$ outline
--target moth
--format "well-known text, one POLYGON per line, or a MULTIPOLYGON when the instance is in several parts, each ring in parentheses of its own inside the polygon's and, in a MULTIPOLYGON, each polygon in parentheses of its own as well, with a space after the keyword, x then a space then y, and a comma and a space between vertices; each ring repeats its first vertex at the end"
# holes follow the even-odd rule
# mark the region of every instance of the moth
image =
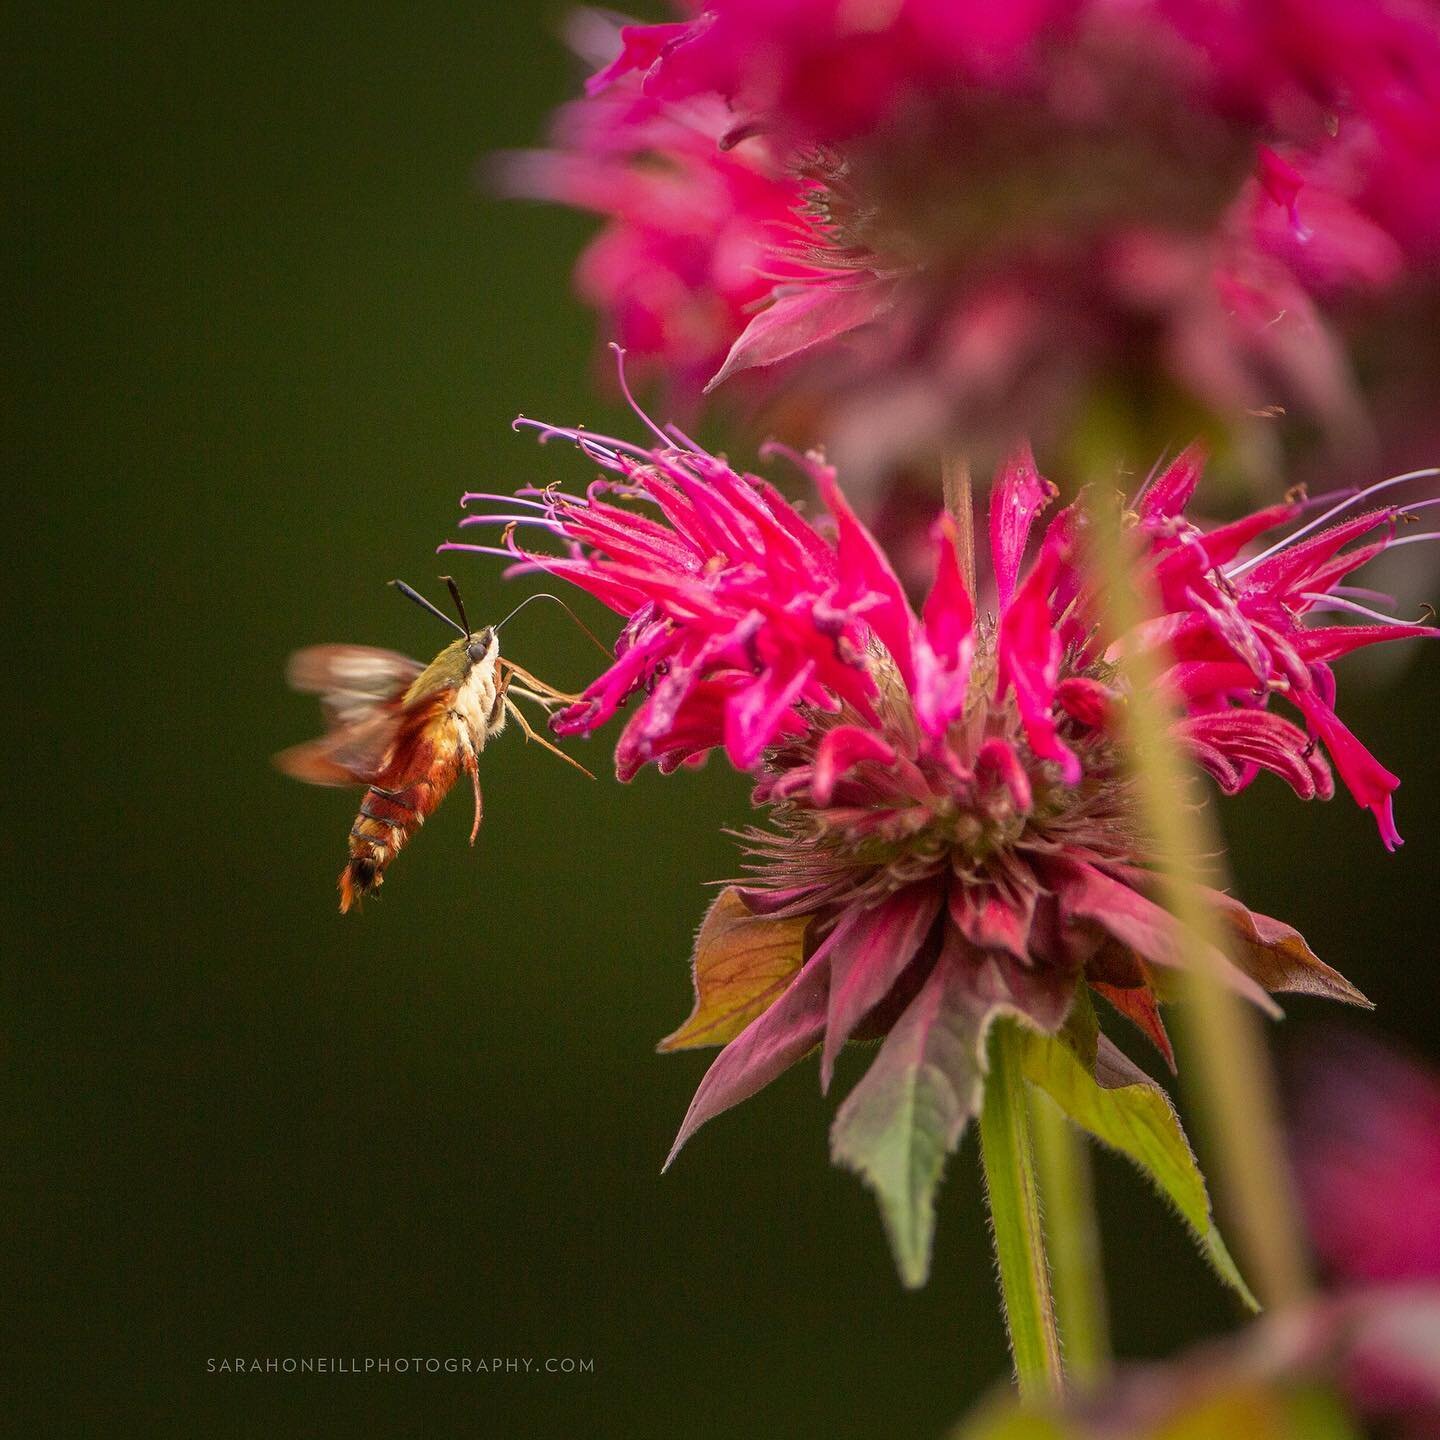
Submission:
POLYGON ((512 716, 528 737, 588 775, 586 769, 535 731, 515 701, 523 698, 545 709, 577 699, 546 684, 499 653, 501 627, 531 600, 554 596, 531 595, 498 624, 472 632, 455 580, 445 576, 459 624, 402 580, 390 582, 404 595, 460 633, 427 666, 392 650, 330 643, 300 650, 291 655, 286 676, 292 689, 319 695, 328 731, 321 737, 278 753, 274 761, 285 774, 314 785, 367 787, 349 834, 348 859, 338 881, 342 914, 382 885, 386 870, 422 823, 438 807, 463 771, 470 776, 474 800, 473 845, 484 814, 478 757, 512 716))

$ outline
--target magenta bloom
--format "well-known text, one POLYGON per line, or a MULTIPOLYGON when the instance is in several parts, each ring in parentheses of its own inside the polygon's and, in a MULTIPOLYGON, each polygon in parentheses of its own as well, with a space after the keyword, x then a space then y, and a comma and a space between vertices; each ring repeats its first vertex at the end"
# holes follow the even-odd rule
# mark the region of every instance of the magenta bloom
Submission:
POLYGON ((1336 1279, 1355 1286, 1424 1280, 1440 1283, 1440 1078, 1372 1039, 1347 1031, 1326 1031, 1324 1042, 1300 1051, 1289 1069, 1295 1167, 1311 1236, 1320 1256, 1336 1279))
POLYGON ((1333 1297, 1317 1311, 1313 1327, 1337 1352, 1343 1386, 1361 1412, 1400 1419, 1405 1434, 1432 1435, 1440 1431, 1440 1077, 1373 1040, 1352 1032, 1331 1031, 1322 1043, 1299 1051, 1289 1072, 1293 1127, 1292 1151, 1309 1229, 1316 1249, 1336 1283, 1333 1297))
MULTIPOLYGON (((795 456, 826 508, 814 525, 767 483, 657 428, 655 448, 544 426, 578 443, 607 473, 579 497, 553 489, 523 492, 515 511, 470 516, 464 524, 506 524, 503 547, 455 543, 569 580, 624 617, 614 662, 554 724, 561 733, 590 733, 632 703, 615 755, 621 779, 652 760, 667 771, 719 749, 756 778, 755 801, 772 823, 750 833, 751 877, 717 901, 696 951, 698 1010, 674 1045, 728 1041, 696 1094, 675 1149, 706 1121, 752 1094, 818 1045, 825 1086, 847 1039, 886 1036, 874 1063, 837 1114, 834 1152, 880 1189, 904 1272, 917 1281, 929 1256, 929 1195, 982 1090, 985 1030, 998 1014, 1013 1014, 1044 1036, 1085 1023, 1091 993, 1101 995, 1171 1056, 1158 1008, 1183 951, 1174 920, 1158 905, 1129 776, 1111 724, 1125 691, 1116 659, 1094 639, 1104 600, 1083 557, 1083 512, 1064 508, 1031 538, 1057 493, 1022 450, 996 480, 990 512, 990 577, 980 604, 964 582, 950 520, 935 524, 935 582, 918 613, 820 458, 795 456), (942 1087, 929 1097, 928 1182, 896 1199, 889 1126, 917 1085, 942 1087), (562 542, 559 554, 520 543, 530 533, 562 542)), ((1354 604, 1334 592, 1348 572, 1386 544, 1401 513, 1391 507, 1338 518, 1362 500, 1353 494, 1253 559, 1236 559, 1256 536, 1300 517, 1300 500, 1206 534, 1182 515, 1201 471, 1192 450, 1146 487, 1136 504, 1137 584, 1151 583, 1160 606, 1137 643, 1170 647, 1166 684, 1183 711, 1177 733, 1231 792, 1271 769, 1305 797, 1332 792, 1327 753, 1391 842, 1390 794, 1396 782, 1336 717, 1331 661, 1359 646, 1433 631, 1382 619, 1366 626, 1313 624, 1318 615, 1354 604), (1274 698, 1293 704, 1299 724, 1269 710, 1274 698)), ((1212 892, 1232 942, 1233 964, 1215 955, 1237 990, 1269 1009, 1268 989, 1363 999, 1288 927, 1212 892)), ((1122 1085, 1139 1073, 1093 1033, 1088 1062, 1122 1085)))
MULTIPOLYGON (((507 154, 499 162, 500 183, 512 195, 561 202, 605 217, 605 225, 583 252, 574 277, 581 297, 605 317, 605 330, 643 367, 659 369, 678 404, 693 401, 716 370, 752 311, 766 300, 777 281, 801 281, 822 273, 789 254, 805 189, 757 145, 728 150, 719 143, 733 120, 718 97, 699 97, 670 107, 642 95, 638 76, 629 76, 561 110, 553 127, 551 149, 507 154)), ((614 27, 600 17, 581 13, 573 38, 588 56, 619 44, 614 27)))
MULTIPOLYGON (((766 198, 716 207, 698 200, 688 233, 715 237, 709 259, 752 250, 755 293, 717 290, 718 307, 740 321, 712 385, 744 371, 826 404, 825 429, 847 457, 867 465, 906 457, 875 453, 884 437, 919 453, 950 429, 993 437, 1063 420, 1098 374, 1124 369, 1167 379, 1229 419, 1282 399, 1308 409, 1339 434, 1363 425, 1344 354, 1324 314, 1334 300, 1383 292, 1440 259, 1440 12, 1423 0, 1256 0, 1041 0, 999 7, 916 0, 870 6, 839 0, 715 0, 674 24, 628 27, 557 135, 549 173, 566 178, 526 189, 593 209, 585 161, 622 155, 632 177, 690 175, 707 165, 694 139, 697 106, 717 158, 767 177, 766 198), (689 132, 672 143, 655 128, 657 115, 689 132)), ((652 213, 601 199, 613 222, 604 243, 667 274, 668 241, 653 233, 652 213)), ((582 282, 615 325, 626 289, 582 282)), ((685 374, 692 356, 663 355, 685 374)), ((659 205, 662 227, 679 211, 659 205)))

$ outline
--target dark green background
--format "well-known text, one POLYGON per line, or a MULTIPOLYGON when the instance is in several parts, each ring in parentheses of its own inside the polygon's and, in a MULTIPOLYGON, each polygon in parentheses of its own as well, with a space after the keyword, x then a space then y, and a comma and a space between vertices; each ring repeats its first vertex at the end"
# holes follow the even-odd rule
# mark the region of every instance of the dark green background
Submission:
MULTIPOLYGON (((484 151, 530 141, 575 79, 556 36, 557 7, 264 5, 38 9, 17 27, 19 231, 11 265, 23 351, 9 394, 8 701, 21 735, 7 763, 3 1041, 11 1340, 3 1367, 39 1409, 14 1433, 272 1435, 420 1433, 498 1435, 938 1435, 1005 1367, 971 1144, 952 1166, 930 1289, 901 1293, 867 1194, 825 1163, 827 1114, 810 1066, 705 1133, 663 1181, 658 1167, 706 1058, 655 1056, 652 1043, 686 1013, 688 944, 710 882, 736 863, 721 826, 745 818, 745 785, 718 765, 698 776, 590 784, 510 734, 486 762, 487 826, 469 851, 467 800, 450 803, 396 869, 383 902, 342 920, 332 893, 354 797, 286 782, 266 757, 315 729, 312 705, 283 691, 283 657, 297 644, 338 638, 431 653, 445 637, 382 587, 394 573, 431 584, 462 488, 586 477, 579 457, 510 434, 516 411, 598 423, 590 319, 568 295, 568 269, 587 227, 574 217, 488 199, 473 177, 484 151), (593 1376, 240 1379, 206 1373, 206 1357, 301 1354, 593 1356, 593 1376)), ((1405 852, 1389 858, 1349 800, 1306 808, 1270 782, 1225 807, 1244 895, 1291 918, 1381 1004, 1381 1024, 1434 1048, 1436 863, 1440 834, 1433 723, 1440 673, 1432 653, 1395 689, 1352 685, 1344 710, 1400 772, 1405 852)), ((1228 1320, 1231 1312, 1157 1201, 1117 1166, 1101 1171, 1118 1337, 1127 1354, 1156 1354, 1228 1320)), ((579 682, 594 658, 556 615, 533 608, 510 634, 515 657, 559 683, 579 682)), ((452 556, 476 614, 492 616, 515 597, 487 564, 452 556)))

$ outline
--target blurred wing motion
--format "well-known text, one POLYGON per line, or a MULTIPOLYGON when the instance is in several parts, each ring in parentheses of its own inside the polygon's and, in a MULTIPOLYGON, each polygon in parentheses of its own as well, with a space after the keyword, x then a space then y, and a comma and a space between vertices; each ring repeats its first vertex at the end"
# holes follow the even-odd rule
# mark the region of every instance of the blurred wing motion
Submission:
POLYGON ((300 650, 291 657, 287 671, 288 682, 297 692, 319 694, 328 730, 322 738, 286 749, 275 757, 275 764, 285 773, 308 783, 333 786, 370 783, 379 775, 400 725, 405 693, 424 669, 417 661, 391 650, 329 643, 300 650))
MULTIPOLYGON (((323 737, 277 754, 276 766, 295 778, 321 785, 363 784, 368 787, 349 835, 347 863, 339 878, 342 913, 383 882, 384 872, 411 835, 444 798, 462 767, 475 777, 474 748, 463 743, 459 723, 449 712, 457 690, 438 676, 426 685, 416 685, 426 668, 398 652, 332 643, 298 651, 289 662, 288 680, 297 691, 318 694, 329 729, 323 737)), ((477 827, 479 795, 476 777, 477 827)))

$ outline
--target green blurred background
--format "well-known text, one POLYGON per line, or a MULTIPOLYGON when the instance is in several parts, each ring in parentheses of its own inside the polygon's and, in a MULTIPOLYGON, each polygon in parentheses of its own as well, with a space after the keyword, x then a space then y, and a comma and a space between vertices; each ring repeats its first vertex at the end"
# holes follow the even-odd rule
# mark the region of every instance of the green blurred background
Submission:
MULTIPOLYGON (((614 785, 599 742, 579 750, 603 776, 593 785, 510 734, 485 765, 487 824, 471 852, 465 796, 445 807, 396 869, 383 901, 342 920, 332 890, 355 797, 294 786, 269 768, 270 753, 315 731, 314 707, 281 685, 286 652, 314 640, 352 640, 430 655, 446 637, 382 583, 456 569, 475 614, 492 616, 518 596, 486 562, 434 558, 464 488, 587 477, 579 456, 511 434, 514 413, 623 424, 596 397, 592 325, 567 288, 583 221, 487 197, 474 175, 487 149, 531 142, 576 79, 558 38, 559 5, 39 7, 19 21, 18 239, 8 261, 23 348, 10 396, 9 698, 23 738, 9 760, 3 1025, 11 1372, 38 1408, 17 1434, 452 1433, 537 1436, 936 1435, 1005 1371, 972 1145, 952 1164, 931 1287, 911 1295, 898 1288, 869 1196, 826 1162, 827 1105, 808 1066, 708 1130, 663 1181, 658 1167, 707 1057, 656 1057, 652 1043, 687 1013, 687 949, 711 882, 736 865, 722 826, 744 820, 746 785, 717 765, 698 775, 614 785), (588 1376, 239 1377, 206 1373, 209 1357, 301 1354, 593 1357, 588 1376)), ((1380 1003, 1378 1025, 1436 1052, 1435 880, 1440 849, 1440 776, 1432 751, 1440 669, 1432 653, 1390 688, 1351 686, 1345 713, 1407 780, 1398 800, 1406 850, 1386 857, 1368 817, 1344 800, 1307 808, 1266 782, 1223 809, 1245 898, 1289 918, 1380 1003)), ((1117 1164, 1100 1165, 1117 1337, 1125 1354, 1156 1355, 1235 1318, 1161 1204, 1117 1164)), ((586 642, 542 606, 510 631, 514 656, 561 685, 586 677, 586 642)))

